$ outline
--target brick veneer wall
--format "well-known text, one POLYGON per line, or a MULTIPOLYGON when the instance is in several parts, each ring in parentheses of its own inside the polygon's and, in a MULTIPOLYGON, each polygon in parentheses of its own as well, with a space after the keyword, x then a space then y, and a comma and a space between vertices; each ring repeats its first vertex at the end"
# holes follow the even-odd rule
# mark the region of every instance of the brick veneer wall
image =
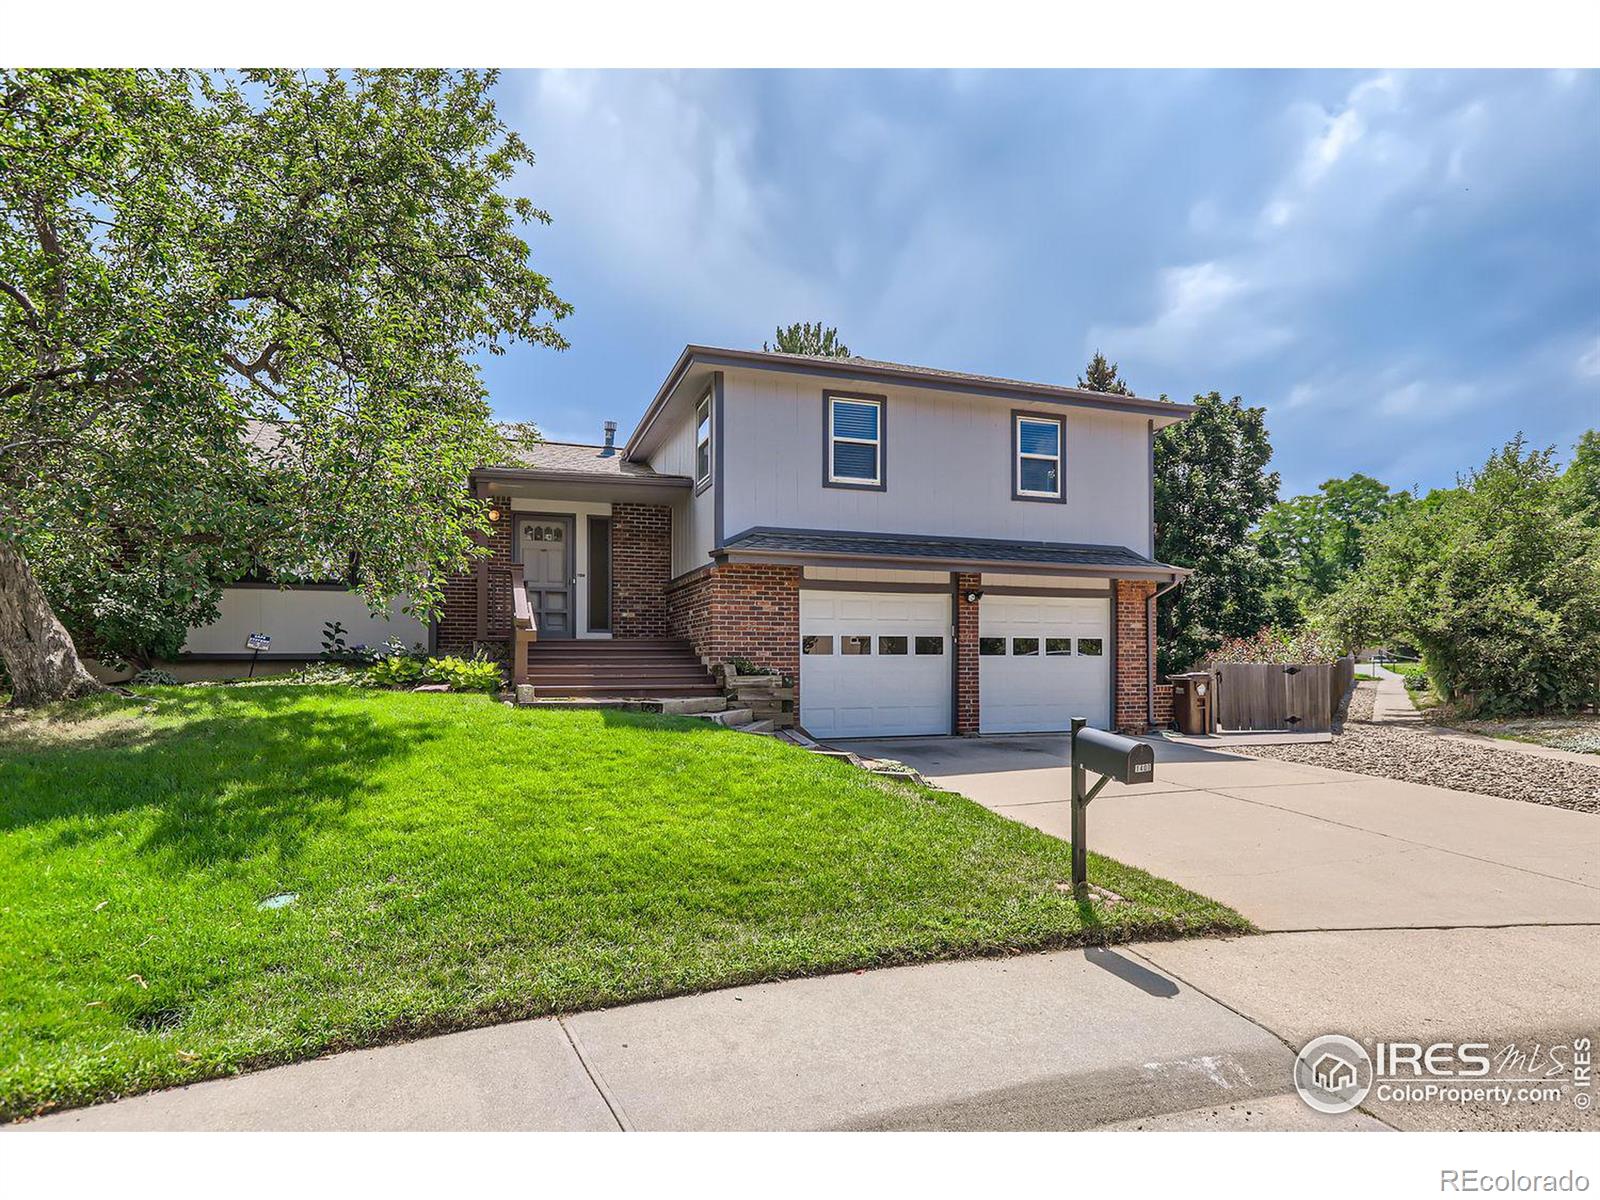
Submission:
POLYGON ((719 564, 700 568, 669 584, 666 596, 668 624, 671 635, 688 639, 698 654, 714 667, 738 656, 756 665, 776 669, 795 679, 798 690, 799 662, 799 567, 765 564, 719 564))
POLYGON ((669 637, 670 629, 666 592, 671 573, 671 511, 669 506, 633 503, 613 503, 611 520, 612 630, 614 639, 669 637))
MULTIPOLYGON (((440 652, 469 652, 478 638, 478 568, 476 561, 466 571, 449 576, 444 583, 444 602, 437 622, 436 641, 440 652)), ((508 639, 510 627, 510 595, 496 595, 506 589, 493 586, 497 579, 505 579, 493 569, 509 569, 512 549, 512 514, 508 496, 488 497, 488 504, 501 514, 487 543, 490 549, 489 636, 494 639, 508 639)))
POLYGON ((1158 728, 1168 728, 1174 719, 1175 689, 1172 684, 1158 683, 1155 687, 1155 723, 1158 728))
POLYGON ((955 732, 960 735, 974 735, 979 732, 981 715, 980 676, 980 661, 978 651, 981 601, 968 603, 966 592, 980 590, 981 578, 978 574, 957 574, 955 578, 956 594, 956 697, 955 732))
POLYGON ((1152 666, 1149 653, 1148 600, 1155 592, 1156 584, 1148 581, 1113 580, 1116 650, 1115 710, 1112 724, 1122 732, 1143 733, 1149 730, 1149 687, 1152 682, 1152 666))

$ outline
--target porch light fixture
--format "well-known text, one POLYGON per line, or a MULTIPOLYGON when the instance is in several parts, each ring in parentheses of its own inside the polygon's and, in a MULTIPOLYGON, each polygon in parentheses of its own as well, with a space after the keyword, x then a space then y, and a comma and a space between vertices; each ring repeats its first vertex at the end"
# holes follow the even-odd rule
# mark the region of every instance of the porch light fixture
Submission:
POLYGON ((498 523, 501 517, 501 511, 497 508, 491 508, 488 513, 488 517, 491 523, 498 523))
POLYGON ((976 603, 981 599, 982 595, 981 591, 967 591, 964 597, 967 603, 976 603))

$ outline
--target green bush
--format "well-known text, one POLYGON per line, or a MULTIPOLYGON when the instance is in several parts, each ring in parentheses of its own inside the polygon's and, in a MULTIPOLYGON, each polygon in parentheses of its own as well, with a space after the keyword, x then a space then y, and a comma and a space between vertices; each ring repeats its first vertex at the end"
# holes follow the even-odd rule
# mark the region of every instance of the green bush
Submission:
POLYGON ((1435 692, 1465 715, 1497 716, 1569 711, 1600 700, 1600 509, 1570 503, 1567 483, 1555 465, 1553 451, 1526 451, 1519 437, 1451 489, 1438 491, 1397 511, 1368 534, 1365 565, 1324 607, 1320 620, 1348 646, 1403 641, 1420 648, 1435 692))
POLYGON ((493 693, 499 690, 502 678, 498 664, 483 658, 464 659, 456 656, 428 657, 397 655, 383 659, 366 669, 362 680, 370 686, 399 688, 425 683, 443 683, 458 691, 481 691, 493 693))

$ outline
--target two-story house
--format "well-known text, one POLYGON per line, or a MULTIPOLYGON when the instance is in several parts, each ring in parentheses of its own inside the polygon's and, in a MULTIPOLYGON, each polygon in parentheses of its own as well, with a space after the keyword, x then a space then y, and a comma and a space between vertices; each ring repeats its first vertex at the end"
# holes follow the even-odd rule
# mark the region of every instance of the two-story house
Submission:
POLYGON ((1096 726, 1144 730, 1154 713, 1153 597, 1187 573, 1153 560, 1153 437, 1192 410, 1180 404, 859 359, 831 359, 690 345, 684 349, 624 445, 541 444, 520 462, 479 470, 471 481, 494 513, 493 555, 449 585, 446 609, 430 635, 440 649, 518 638, 514 666, 542 695, 647 696, 693 694, 711 681, 682 671, 683 641, 706 666, 740 658, 796 677, 800 723, 815 737, 1056 731, 1080 714, 1096 726))

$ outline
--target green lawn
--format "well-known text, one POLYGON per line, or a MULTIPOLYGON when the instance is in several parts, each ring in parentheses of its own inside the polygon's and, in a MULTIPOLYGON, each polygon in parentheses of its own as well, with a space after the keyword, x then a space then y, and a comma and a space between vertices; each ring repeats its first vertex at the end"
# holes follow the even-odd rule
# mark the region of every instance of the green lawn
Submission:
POLYGON ((30 717, 0 713, 0 1115, 17 1116, 395 1038, 764 979, 958 955, 1248 928, 1233 911, 1134 869, 1091 855, 1091 879, 1129 902, 1082 906, 1062 890, 1070 871, 1067 845, 953 795, 892 783, 778 742, 683 719, 614 712, 517 711, 485 697, 269 686, 151 689, 132 700, 106 696, 30 717), (291 891, 298 900, 270 910, 258 902, 291 891))

